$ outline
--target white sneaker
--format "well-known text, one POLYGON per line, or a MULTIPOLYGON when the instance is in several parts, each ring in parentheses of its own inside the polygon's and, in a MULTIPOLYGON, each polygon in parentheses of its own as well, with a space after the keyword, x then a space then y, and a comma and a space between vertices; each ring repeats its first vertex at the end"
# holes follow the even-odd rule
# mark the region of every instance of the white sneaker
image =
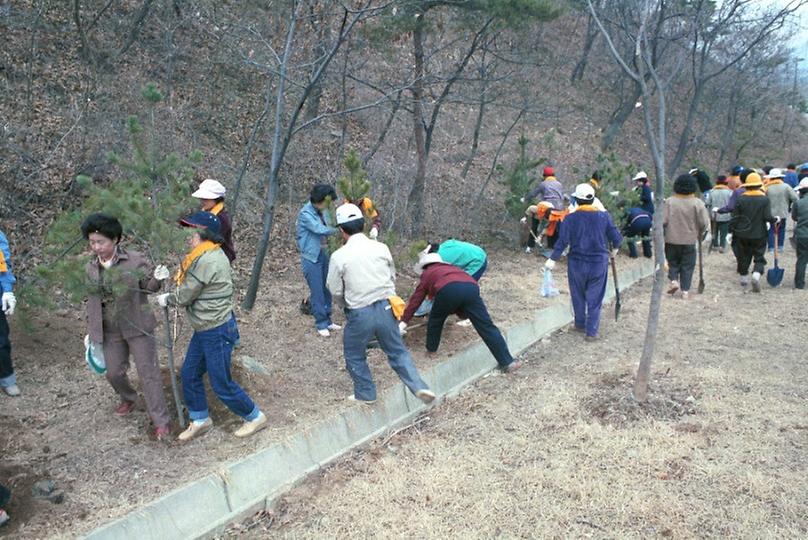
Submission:
POLYGON ((668 288, 667 293, 672 295, 678 291, 680 286, 678 281, 676 280, 671 280, 668 288))
POLYGON ((740 279, 740 284, 743 288, 744 287, 748 286, 749 282, 749 276, 741 276, 740 279))
POLYGON ((268 421, 263 412, 260 412, 258 417, 254 420, 250 421, 245 421, 243 425, 239 429, 234 432, 234 436, 241 438, 247 437, 266 427, 267 427, 268 421))
POLYGON ((415 395, 419 399, 425 403, 430 403, 435 400, 436 396, 431 390, 427 389, 423 389, 416 391, 415 395))
POLYGON ((532 253, 532 248, 528 246, 528 247, 525 248, 525 253, 528 254, 532 253))
POLYGON ((752 275, 752 281, 751 283, 752 287, 752 291, 758 293, 761 291, 760 282, 761 274, 758 272, 754 272, 752 275))
POLYGON ((462 319, 458 321, 457 320, 456 325, 462 327, 468 327, 472 326, 472 322, 468 319, 462 319))
POLYGON ((334 323, 332 323, 328 326, 328 330, 333 331, 337 331, 342 329, 342 326, 339 325, 334 323))
POLYGON ((370 405, 370 404, 374 404, 376 402, 375 398, 374 400, 365 400, 356 398, 354 394, 353 394, 349 396, 348 395, 347 400, 350 401, 358 402, 370 405))
POLYGON ((317 332, 320 336, 325 337, 330 337, 330 332, 327 328, 325 329, 318 329, 317 332))
POLYGON ((9 396, 13 397, 17 397, 21 395, 21 392, 19 388, 16 384, 11 385, 6 387, 3 387, 4 392, 9 396))
POLYGON ((188 427, 178 437, 178 441, 185 442, 202 435, 213 428, 213 421, 208 417, 204 422, 200 423, 193 421, 191 421, 188 427))

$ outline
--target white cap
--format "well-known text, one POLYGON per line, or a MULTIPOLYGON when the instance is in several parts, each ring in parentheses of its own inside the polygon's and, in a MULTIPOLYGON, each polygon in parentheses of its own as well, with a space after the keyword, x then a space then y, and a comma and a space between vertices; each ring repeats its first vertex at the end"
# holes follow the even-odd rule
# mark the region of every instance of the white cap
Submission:
POLYGON ((442 263, 443 260, 439 254, 435 252, 425 254, 420 257, 418 262, 414 266, 414 270, 417 275, 421 275, 423 273, 423 269, 426 265, 436 263, 442 263))
POLYGON ((336 220, 338 225, 340 225, 360 219, 364 219, 364 216, 361 210, 355 205, 350 203, 347 203, 340 206, 336 209, 336 220))
POLYGON ((216 180, 210 179, 205 179, 200 185, 198 189, 192 194, 192 197, 202 199, 216 199, 224 197, 226 192, 226 188, 221 183, 216 180))
POLYGON ((647 173, 644 171, 639 171, 633 178, 634 181, 641 180, 647 180, 648 178, 647 173))
POLYGON ((799 183, 797 187, 797 190, 808 190, 808 178, 803 178, 799 183))
POLYGON ((764 178, 768 179, 779 178, 784 178, 785 175, 782 169, 776 168, 774 168, 770 170, 769 174, 764 176, 764 178))
POLYGON ((595 197, 595 193, 594 189, 592 185, 588 183, 582 183, 577 185, 575 191, 572 193, 572 197, 579 200, 593 201, 595 197))
POLYGON ((691 168, 688 173, 689 175, 693 175, 699 171, 699 169, 697 168, 691 168))

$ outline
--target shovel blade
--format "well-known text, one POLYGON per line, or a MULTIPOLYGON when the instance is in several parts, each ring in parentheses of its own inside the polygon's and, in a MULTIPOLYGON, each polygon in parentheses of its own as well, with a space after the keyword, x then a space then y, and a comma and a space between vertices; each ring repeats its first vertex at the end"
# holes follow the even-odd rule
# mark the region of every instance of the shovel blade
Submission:
POLYGON ((767 281, 771 287, 776 287, 781 284, 784 276, 784 269, 777 267, 767 270, 767 281))
POLYGON ((703 294, 705 287, 705 282, 702 280, 701 279, 698 285, 698 294, 703 294))

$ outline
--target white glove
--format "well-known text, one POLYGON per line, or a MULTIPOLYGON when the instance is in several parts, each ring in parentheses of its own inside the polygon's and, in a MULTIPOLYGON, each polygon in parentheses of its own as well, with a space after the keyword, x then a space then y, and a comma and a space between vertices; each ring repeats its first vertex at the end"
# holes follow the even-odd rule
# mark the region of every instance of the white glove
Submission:
POLYGON ((522 217, 519 222, 523 224, 527 222, 527 217, 522 217))
POLYGON ((716 214, 718 213, 719 209, 718 207, 713 207, 712 210, 713 213, 716 214))
POLYGON ((398 326, 400 334, 402 336, 406 334, 407 323, 400 321, 398 326))
POLYGON ((155 267, 153 274, 154 279, 159 280, 157 281, 162 281, 170 277, 170 273, 168 269, 165 265, 159 265, 155 267))
POLYGON ((370 229, 369 233, 369 237, 373 240, 377 240, 378 236, 378 229, 375 227, 374 227, 370 229))
POLYGON ((525 198, 523 197, 520 198, 520 203, 524 203, 525 202, 525 198))
POLYGON ((768 222, 766 222, 766 230, 769 231, 771 227, 771 224, 768 222))
POLYGON ((170 293, 162 293, 164 294, 157 295, 156 299, 159 306, 163 307, 167 307, 168 305, 168 298, 170 295, 170 293))
POLYGON ((617 256, 619 252, 619 248, 615 248, 610 251, 610 255, 611 257, 615 257, 617 256))
POLYGON ((12 316, 14 312, 16 305, 16 299, 15 295, 11 292, 4 292, 2 295, 2 310, 6 316, 12 316))
POLYGON ((782 219, 780 216, 775 216, 775 223, 777 224, 781 223, 782 219))
POLYGON ((553 260, 548 258, 544 265, 544 268, 548 270, 552 270, 554 269, 556 265, 556 261, 553 260))

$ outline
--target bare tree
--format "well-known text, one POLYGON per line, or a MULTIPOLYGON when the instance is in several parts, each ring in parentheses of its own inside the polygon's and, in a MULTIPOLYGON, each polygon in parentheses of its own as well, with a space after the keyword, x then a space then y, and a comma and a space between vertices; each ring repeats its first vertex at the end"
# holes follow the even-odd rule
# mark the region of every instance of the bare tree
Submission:
MULTIPOLYGON (((666 167, 665 160, 667 136, 667 93, 671 83, 681 66, 681 62, 675 62, 667 76, 660 72, 652 57, 651 31, 654 27, 664 30, 675 22, 684 24, 683 20, 668 16, 666 11, 668 7, 665 0, 636 0, 632 7, 638 18, 633 33, 634 49, 632 66, 617 49, 611 36, 602 23, 591 0, 587 0, 589 9, 615 60, 626 74, 640 86, 641 90, 643 118, 647 142, 655 168, 655 195, 657 202, 657 213, 664 209, 664 188, 666 180, 666 167)), ((655 272, 643 349, 634 386, 634 398, 641 402, 646 401, 651 368, 656 341, 663 286, 665 281, 664 266, 664 236, 662 220, 655 218, 653 226, 655 272)))

